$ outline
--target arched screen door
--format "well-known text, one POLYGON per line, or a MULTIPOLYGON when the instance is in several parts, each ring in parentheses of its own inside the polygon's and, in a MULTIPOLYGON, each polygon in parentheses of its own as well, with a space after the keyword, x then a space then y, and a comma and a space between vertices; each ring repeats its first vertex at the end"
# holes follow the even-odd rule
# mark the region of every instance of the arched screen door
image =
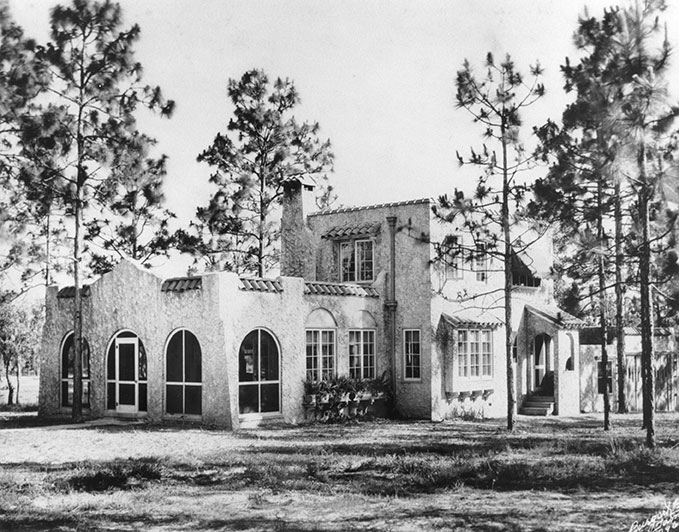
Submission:
POLYGON ((114 410, 119 413, 135 413, 147 410, 147 385, 146 356, 143 344, 137 336, 133 333, 126 331, 117 335, 109 347, 107 370, 108 374, 107 383, 107 410, 114 410))

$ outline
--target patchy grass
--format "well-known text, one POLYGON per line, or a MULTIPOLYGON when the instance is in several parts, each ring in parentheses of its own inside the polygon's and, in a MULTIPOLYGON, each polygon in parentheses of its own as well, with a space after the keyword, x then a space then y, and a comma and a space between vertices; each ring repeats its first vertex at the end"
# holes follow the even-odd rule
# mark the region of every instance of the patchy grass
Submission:
POLYGON ((9 451, 0 458, 0 530, 378 530, 521 530, 544 531, 591 530, 627 530, 634 521, 642 522, 676 498, 679 475, 679 415, 662 415, 657 418, 658 449, 650 451, 644 448, 639 416, 616 416, 612 433, 604 433, 594 415, 575 419, 521 419, 518 430, 508 435, 500 422, 374 422, 343 426, 274 427, 233 433, 202 428, 143 425, 17 427, 0 431, 0 447, 9 451))

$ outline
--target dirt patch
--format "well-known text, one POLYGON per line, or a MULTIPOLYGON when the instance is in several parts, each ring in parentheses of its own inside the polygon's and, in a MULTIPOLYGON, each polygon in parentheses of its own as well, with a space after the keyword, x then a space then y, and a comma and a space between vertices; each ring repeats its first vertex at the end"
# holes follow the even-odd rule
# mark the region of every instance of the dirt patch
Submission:
POLYGON ((658 416, 658 451, 645 451, 638 416, 616 416, 612 433, 604 433, 597 418, 522 420, 515 434, 505 433, 502 422, 456 422, 436 424, 421 422, 375 422, 352 425, 281 427, 233 432, 195 427, 161 426, 99 422, 82 425, 20 426, 21 422, 0 431, 0 488, 5 495, 0 501, 0 530, 468 530, 627 530, 634 521, 644 519, 676 497, 676 480, 679 476, 679 452, 675 442, 679 427, 679 415, 658 416))

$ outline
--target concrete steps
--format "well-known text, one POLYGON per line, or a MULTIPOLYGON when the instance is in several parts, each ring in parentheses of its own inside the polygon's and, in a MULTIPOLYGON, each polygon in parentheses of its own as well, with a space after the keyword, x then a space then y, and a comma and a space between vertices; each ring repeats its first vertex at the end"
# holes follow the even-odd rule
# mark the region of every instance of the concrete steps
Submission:
POLYGON ((528 395, 519 409, 519 414, 534 416, 545 416, 553 414, 555 401, 553 396, 528 395))

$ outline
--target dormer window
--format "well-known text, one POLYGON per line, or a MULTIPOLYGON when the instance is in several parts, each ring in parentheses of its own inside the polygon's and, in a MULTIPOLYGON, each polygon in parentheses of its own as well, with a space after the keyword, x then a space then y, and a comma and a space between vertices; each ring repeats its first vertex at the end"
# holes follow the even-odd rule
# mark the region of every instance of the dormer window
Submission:
POLYGON ((342 282, 372 282, 374 279, 374 241, 370 239, 355 240, 340 242, 340 269, 342 282))

